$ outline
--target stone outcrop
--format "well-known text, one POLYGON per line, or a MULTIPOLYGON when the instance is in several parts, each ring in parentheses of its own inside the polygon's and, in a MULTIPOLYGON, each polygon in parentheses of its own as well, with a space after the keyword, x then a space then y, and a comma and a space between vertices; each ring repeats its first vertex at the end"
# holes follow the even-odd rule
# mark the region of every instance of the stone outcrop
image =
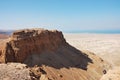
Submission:
POLYGON ((10 41, 7 42, 4 48, 1 52, 2 52, 1 55, 2 56, 6 57, 4 59, 6 60, 0 60, 2 62, 23 62, 26 58, 28 55, 37 53, 41 53, 45 51, 55 51, 59 46, 64 44, 65 42, 64 38, 63 37, 62 32, 54 30, 55 31, 51 31, 40 29, 35 29, 29 30, 31 29, 27 29, 25 30, 21 30, 14 32, 10 38, 10 41))
POLYGON ((30 70, 26 67, 28 65, 17 63, 9 63, 7 64, 0 64, 0 80, 31 80, 31 76, 28 74, 30 74, 30 70))
POLYGON ((4 43, 3 47, 0 48, 0 61, 1 63, 16 62, 24 63, 28 66, 34 68, 35 64, 36 65, 38 66, 37 70, 33 69, 30 70, 32 71, 30 75, 36 78, 35 80, 37 79, 44 80, 99 80, 104 73, 104 71, 108 72, 107 71, 110 67, 110 65, 105 62, 100 58, 94 54, 90 52, 86 51, 82 51, 78 50, 67 43, 63 36, 62 32, 56 30, 52 30, 38 29, 27 29, 23 30, 15 31, 8 40, 4 43))

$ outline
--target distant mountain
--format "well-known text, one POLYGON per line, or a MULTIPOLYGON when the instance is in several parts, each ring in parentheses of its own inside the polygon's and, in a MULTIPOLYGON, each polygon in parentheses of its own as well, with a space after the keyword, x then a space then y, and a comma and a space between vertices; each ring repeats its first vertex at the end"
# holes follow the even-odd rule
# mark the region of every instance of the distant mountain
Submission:
POLYGON ((9 35, 15 30, 0 30, 0 34, 4 34, 9 35))
POLYGON ((13 30, 0 30, 0 39, 6 39, 7 38, 12 34, 13 30))

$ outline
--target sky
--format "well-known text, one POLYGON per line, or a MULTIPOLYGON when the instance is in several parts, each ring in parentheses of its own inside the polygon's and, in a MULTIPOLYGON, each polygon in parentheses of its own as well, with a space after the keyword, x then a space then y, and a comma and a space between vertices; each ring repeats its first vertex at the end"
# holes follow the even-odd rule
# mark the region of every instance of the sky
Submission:
POLYGON ((23 29, 26 28, 37 28, 56 29, 67 32, 74 31, 72 32, 79 31, 120 31, 120 0, 0 0, 0 29, 5 30, 23 29))

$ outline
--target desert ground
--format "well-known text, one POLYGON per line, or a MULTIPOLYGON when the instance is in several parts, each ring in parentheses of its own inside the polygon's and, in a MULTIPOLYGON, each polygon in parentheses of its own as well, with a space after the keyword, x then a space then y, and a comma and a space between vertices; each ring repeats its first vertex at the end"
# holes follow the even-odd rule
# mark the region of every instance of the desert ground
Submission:
POLYGON ((81 50, 87 50, 93 52, 99 56, 103 59, 110 63, 112 66, 120 66, 120 34, 72 34, 64 33, 64 36, 68 43, 77 48, 81 50))

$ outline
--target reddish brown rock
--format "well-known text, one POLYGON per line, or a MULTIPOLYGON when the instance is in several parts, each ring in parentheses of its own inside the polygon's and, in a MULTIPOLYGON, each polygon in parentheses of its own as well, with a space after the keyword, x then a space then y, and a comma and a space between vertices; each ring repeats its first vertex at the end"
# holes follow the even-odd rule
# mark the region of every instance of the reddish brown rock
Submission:
POLYGON ((25 30, 20 30, 13 33, 7 42, 5 42, 3 47, 1 48, 0 49, 0 62, 19 62, 27 64, 29 67, 33 67, 36 65, 38 65, 38 67, 42 67, 42 72, 37 70, 39 72, 37 72, 33 70, 34 73, 31 73, 34 75, 33 78, 40 78, 40 80, 44 79, 53 80, 99 80, 104 73, 103 74, 104 69, 106 71, 109 69, 110 65, 105 62, 100 58, 95 55, 94 54, 87 51, 81 52, 83 51, 78 50, 75 48, 69 45, 65 40, 62 34, 62 32, 56 30, 52 31, 41 29, 27 29, 25 30), (47 73, 45 74, 41 73, 43 72, 47 73))
POLYGON ((47 50, 48 51, 52 51, 56 50, 59 46, 65 43, 65 41, 63 37, 62 32, 58 31, 54 30, 56 31, 51 31, 40 29, 31 29, 33 30, 25 29, 27 30, 22 30, 14 32, 10 38, 10 41, 6 43, 5 47, 3 51, 2 55, 5 56, 6 60, 5 58, 5 62, 23 62, 28 55, 36 53, 41 53, 47 50))

